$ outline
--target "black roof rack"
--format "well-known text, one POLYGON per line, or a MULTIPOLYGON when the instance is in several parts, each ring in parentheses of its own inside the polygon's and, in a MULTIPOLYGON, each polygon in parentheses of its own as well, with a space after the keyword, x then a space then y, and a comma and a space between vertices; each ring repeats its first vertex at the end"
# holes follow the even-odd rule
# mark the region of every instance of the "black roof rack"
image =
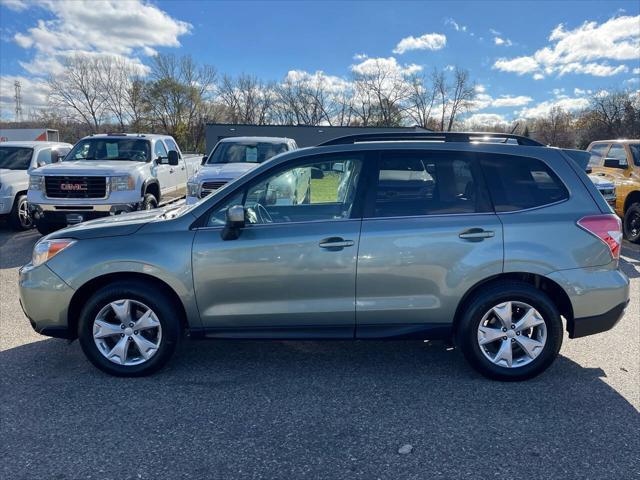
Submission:
POLYGON ((518 135, 504 133, 488 132, 385 132, 383 133, 373 133, 357 134, 340 137, 327 141, 318 145, 319 146, 344 145, 365 142, 404 141, 431 141, 454 142, 468 143, 475 142, 483 142, 491 139, 502 140, 502 143, 506 143, 510 139, 515 140, 518 145, 529 146, 544 146, 544 145, 530 138, 518 135))

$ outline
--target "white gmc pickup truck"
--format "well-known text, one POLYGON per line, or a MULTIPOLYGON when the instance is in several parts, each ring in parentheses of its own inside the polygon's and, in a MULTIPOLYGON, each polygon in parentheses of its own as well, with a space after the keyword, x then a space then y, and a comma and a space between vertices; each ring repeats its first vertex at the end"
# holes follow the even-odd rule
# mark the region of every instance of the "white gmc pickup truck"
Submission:
POLYGON ((70 151, 72 145, 60 142, 36 141, 8 141, 0 143, 0 217, 5 217, 12 228, 18 230, 25 230, 33 227, 32 219, 28 209, 27 200, 27 192, 29 181, 29 174, 37 168, 56 162, 70 151))
POLYGON ((40 168, 29 175, 28 203, 36 226, 43 235, 68 225, 104 216, 154 208, 185 196, 187 180, 199 166, 201 155, 183 155, 172 136, 149 134, 98 134, 82 138, 61 162, 40 168))

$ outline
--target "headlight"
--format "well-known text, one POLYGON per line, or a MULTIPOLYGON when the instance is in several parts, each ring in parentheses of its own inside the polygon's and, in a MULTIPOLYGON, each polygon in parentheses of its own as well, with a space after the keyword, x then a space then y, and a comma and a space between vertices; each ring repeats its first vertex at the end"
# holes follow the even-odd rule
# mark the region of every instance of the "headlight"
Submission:
POLYGON ((190 196, 197 197, 198 195, 199 183, 189 182, 187 184, 187 195, 190 196))
POLYGON ((40 175, 30 175, 29 178, 29 187, 27 187, 31 190, 40 190, 40 191, 44 190, 44 186, 45 182, 44 180, 44 176, 40 175))
POLYGON ((133 190, 135 187, 135 182, 133 176, 116 176, 110 178, 110 183, 111 191, 118 191, 133 190))
POLYGON ((34 248, 32 258, 32 263, 34 267, 41 265, 65 249, 76 243, 76 240, 68 239, 55 239, 51 240, 45 240, 37 243, 34 248))

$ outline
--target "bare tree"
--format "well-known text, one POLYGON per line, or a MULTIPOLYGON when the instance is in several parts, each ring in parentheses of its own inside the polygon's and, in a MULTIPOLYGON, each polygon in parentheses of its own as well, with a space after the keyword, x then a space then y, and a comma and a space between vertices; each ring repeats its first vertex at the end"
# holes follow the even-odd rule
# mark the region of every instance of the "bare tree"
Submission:
POLYGON ((261 125, 269 123, 272 116, 276 96, 274 92, 275 87, 264 83, 254 76, 243 74, 236 78, 224 75, 218 87, 218 100, 226 107, 230 121, 233 123, 254 124, 261 125))
POLYGON ((410 119, 417 125, 423 128, 431 128, 433 125, 432 112, 436 98, 437 90, 429 86, 426 76, 422 75, 414 75, 409 81, 410 90, 408 95, 406 112, 410 119))
POLYGON ((574 118, 572 114, 558 107, 553 107, 546 116, 538 118, 534 121, 533 130, 533 137, 545 144, 560 147, 571 147, 575 146, 576 138, 575 133, 574 118))
POLYGON ((99 74, 100 68, 100 59, 81 55, 76 55, 65 59, 61 73, 49 76, 48 83, 50 91, 49 102, 53 107, 77 113, 82 119, 94 132, 98 131, 105 114, 106 102, 103 93, 99 74))
POLYGON ((402 123, 404 107, 404 103, 410 95, 411 90, 404 74, 396 68, 392 67, 380 59, 376 59, 363 71, 354 72, 353 81, 355 86, 356 110, 360 115, 363 125, 390 126, 397 126, 402 123))

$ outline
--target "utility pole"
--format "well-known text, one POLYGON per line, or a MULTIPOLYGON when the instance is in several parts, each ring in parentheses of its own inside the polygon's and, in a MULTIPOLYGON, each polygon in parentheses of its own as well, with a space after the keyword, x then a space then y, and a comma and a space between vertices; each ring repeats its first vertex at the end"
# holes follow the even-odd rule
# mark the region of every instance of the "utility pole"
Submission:
POLYGON ((14 83, 15 93, 15 119, 18 123, 22 121, 22 117, 21 94, 21 84, 17 79, 14 83))

